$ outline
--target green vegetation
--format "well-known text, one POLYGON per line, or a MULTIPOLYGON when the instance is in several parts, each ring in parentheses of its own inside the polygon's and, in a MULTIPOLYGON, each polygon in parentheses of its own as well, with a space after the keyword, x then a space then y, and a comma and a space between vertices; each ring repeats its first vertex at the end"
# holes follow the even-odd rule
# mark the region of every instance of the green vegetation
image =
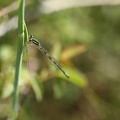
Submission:
MULTIPOLYGON (((18 5, 18 9, 14 10, 0 18, 0 66, 0 120, 5 120, 9 117, 14 120, 89 120, 120 120, 120 99, 119 95, 120 91, 120 80, 119 82, 120 74, 119 60, 120 50, 120 23, 119 25, 120 17, 120 6, 110 6, 74 8, 63 10, 48 14, 42 14, 39 10, 40 4, 36 1, 31 1, 25 5, 24 0, 19 0, 18 5), (70 75, 70 79, 66 78, 62 72, 45 60, 44 54, 33 46, 27 46, 28 37, 31 33, 46 49, 50 49, 49 52, 61 65, 64 70, 70 75), (18 23, 17 21, 8 25, 8 22, 18 14, 18 23), (6 21, 7 27, 2 23, 6 21), (13 27, 18 24, 18 28, 13 27)), ((5 8, 9 9, 9 3, 2 0, 0 5, 2 9, 5 8)))

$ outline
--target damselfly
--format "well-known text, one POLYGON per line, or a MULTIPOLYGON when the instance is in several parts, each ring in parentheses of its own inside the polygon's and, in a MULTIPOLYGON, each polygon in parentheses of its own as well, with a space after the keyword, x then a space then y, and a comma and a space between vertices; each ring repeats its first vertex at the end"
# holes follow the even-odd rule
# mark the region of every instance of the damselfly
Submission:
POLYGON ((38 40, 34 39, 33 35, 30 35, 29 40, 29 42, 30 44, 35 46, 43 52, 49 59, 51 61, 60 69, 67 78, 69 78, 69 76, 62 68, 58 63, 47 51, 40 43, 38 40))

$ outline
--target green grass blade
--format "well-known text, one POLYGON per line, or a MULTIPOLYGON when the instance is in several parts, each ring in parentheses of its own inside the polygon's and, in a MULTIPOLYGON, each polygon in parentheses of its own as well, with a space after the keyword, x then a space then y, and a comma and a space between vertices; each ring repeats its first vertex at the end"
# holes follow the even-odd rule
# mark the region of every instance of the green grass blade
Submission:
POLYGON ((19 81, 21 68, 22 62, 23 51, 24 43, 24 13, 25 1, 23 0, 19 0, 19 4, 18 17, 18 35, 19 33, 18 40, 18 48, 17 52, 16 65, 15 75, 14 86, 13 102, 12 116, 12 120, 15 120, 17 115, 17 107, 18 101, 19 89, 18 85, 19 81))

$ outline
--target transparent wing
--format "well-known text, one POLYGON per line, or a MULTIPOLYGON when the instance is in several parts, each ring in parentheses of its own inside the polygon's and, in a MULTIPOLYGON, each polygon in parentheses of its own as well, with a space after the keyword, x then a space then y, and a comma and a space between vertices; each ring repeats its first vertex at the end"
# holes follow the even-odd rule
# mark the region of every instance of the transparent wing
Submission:
POLYGON ((39 44, 39 46, 37 46, 48 58, 53 64, 54 62, 54 66, 55 64, 64 74, 68 79, 69 77, 69 75, 64 71, 59 63, 50 55, 46 49, 39 44))

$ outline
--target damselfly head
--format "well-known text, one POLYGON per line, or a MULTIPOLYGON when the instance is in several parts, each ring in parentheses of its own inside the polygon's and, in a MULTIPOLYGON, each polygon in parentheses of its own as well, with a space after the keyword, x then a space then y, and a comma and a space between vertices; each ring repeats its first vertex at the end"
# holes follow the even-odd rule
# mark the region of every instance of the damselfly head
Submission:
POLYGON ((29 37, 29 41, 32 41, 33 39, 33 35, 30 35, 29 37))

